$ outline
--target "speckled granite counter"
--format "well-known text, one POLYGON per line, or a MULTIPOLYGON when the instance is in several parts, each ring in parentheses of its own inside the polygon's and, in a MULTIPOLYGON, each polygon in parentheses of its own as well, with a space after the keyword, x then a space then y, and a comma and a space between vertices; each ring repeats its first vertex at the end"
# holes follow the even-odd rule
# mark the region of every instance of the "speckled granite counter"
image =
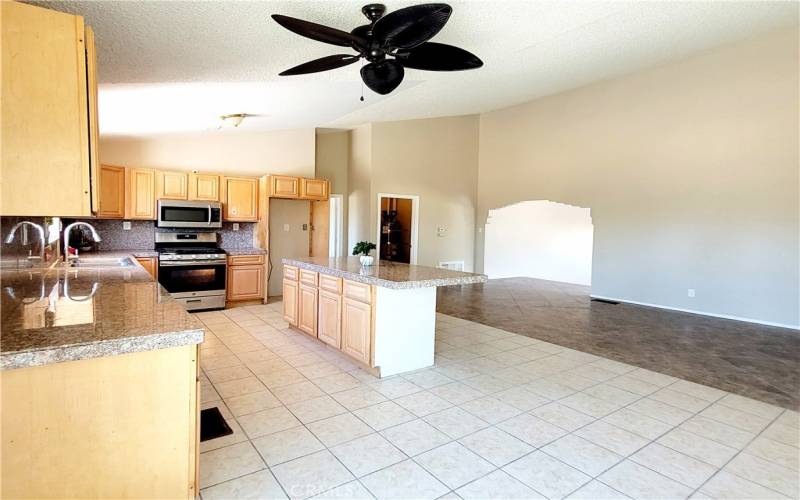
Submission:
POLYGON ((380 261, 376 260, 373 266, 362 266, 358 257, 320 258, 309 257, 306 258, 282 259, 283 264, 319 272, 367 284, 394 289, 407 289, 480 283, 485 283, 487 279, 486 275, 446 270, 438 268, 380 261))
POLYGON ((251 247, 243 248, 223 248, 227 254, 232 256, 241 255, 265 255, 267 252, 263 249, 251 247))
MULTIPOLYGON (((0 271, 2 335, 0 339, 0 369, 10 369, 201 343, 203 339, 202 325, 191 316, 139 265, 129 267, 101 268, 62 268, 58 267, 0 271)), ((85 254, 83 258, 102 257, 148 256, 140 251, 126 252, 113 251, 85 254)))

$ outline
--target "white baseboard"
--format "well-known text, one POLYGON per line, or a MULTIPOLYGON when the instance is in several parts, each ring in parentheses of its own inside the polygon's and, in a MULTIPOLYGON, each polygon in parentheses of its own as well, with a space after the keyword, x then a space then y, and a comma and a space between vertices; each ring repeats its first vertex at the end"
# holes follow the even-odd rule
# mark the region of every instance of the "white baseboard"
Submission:
POLYGON ((793 325, 764 321, 755 319, 736 316, 712 313, 703 311, 666 306, 657 304, 647 303, 617 298, 592 294, 589 294, 591 298, 614 301, 624 303, 644 306, 687 313, 695 314, 712 317, 739 321, 770 326, 796 330, 800 330, 800 325, 793 325))

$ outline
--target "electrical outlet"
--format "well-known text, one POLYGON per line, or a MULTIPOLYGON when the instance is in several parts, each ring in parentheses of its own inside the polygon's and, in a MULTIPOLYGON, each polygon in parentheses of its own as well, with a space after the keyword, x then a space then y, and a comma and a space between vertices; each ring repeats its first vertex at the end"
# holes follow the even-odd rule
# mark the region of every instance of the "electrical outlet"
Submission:
POLYGON ((132 223, 129 221, 123 221, 122 225, 122 229, 125 230, 131 230, 132 228, 132 223))
POLYGON ((307 231, 308 229, 308 224, 302 224, 302 231, 307 231))
POLYGON ((691 298, 694 298, 695 296, 695 289, 688 289, 687 292, 687 296, 691 298))
POLYGON ((290 230, 290 226, 289 224, 285 224, 283 225, 283 229, 285 232, 289 232, 290 230))
POLYGON ((238 231, 240 230, 240 226, 239 223, 233 223, 233 231, 238 231))

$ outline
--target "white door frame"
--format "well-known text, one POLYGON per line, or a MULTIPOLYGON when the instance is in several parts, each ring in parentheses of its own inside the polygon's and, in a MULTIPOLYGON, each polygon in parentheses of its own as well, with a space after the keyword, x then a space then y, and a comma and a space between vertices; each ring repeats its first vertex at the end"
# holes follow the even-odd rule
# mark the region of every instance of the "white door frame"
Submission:
POLYGON ((330 227, 329 237, 329 252, 330 257, 346 255, 345 243, 343 240, 343 195, 339 194, 330 194, 329 199, 337 199, 336 206, 336 210, 330 210, 328 217, 336 222, 330 227), (333 248, 333 253, 330 252, 333 248))
POLYGON ((377 260, 380 260, 380 247, 381 225, 381 202, 382 198, 393 198, 408 199, 412 200, 412 216, 411 239, 411 247, 410 264, 417 264, 417 258, 418 235, 419 213, 419 195, 410 195, 386 193, 377 193, 377 209, 376 232, 377 260))

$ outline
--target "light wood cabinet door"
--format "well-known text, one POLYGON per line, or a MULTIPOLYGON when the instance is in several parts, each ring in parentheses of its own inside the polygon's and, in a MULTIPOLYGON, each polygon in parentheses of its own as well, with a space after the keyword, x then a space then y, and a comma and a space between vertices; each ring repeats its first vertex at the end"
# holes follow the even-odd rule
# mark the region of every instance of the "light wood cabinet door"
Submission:
POLYGON ((89 141, 90 191, 92 212, 98 213, 100 192, 99 181, 99 137, 98 100, 96 52, 95 38, 93 30, 88 25, 85 29, 85 40, 87 87, 88 122, 89 128, 89 141))
POLYGON ((338 349, 341 349, 341 318, 342 296, 337 293, 320 289, 318 300, 319 304, 318 309, 318 338, 322 341, 338 349))
POLYGON ((189 176, 189 188, 188 195, 190 200, 213 201, 219 201, 220 197, 220 176, 211 174, 205 174, 191 173, 189 176))
POLYGON ((188 174, 180 172, 163 172, 158 172, 159 185, 157 199, 169 199, 188 200, 188 174))
POLYGON ((152 169, 130 168, 126 172, 126 182, 127 186, 126 199, 126 219, 156 219, 156 204, 155 187, 156 171, 152 169))
POLYGON ((307 285, 301 283, 299 288, 298 301, 298 322, 297 326, 300 330, 309 335, 315 337, 317 336, 317 305, 318 291, 316 287, 307 285))
POLYGON ((366 364, 370 364, 371 352, 371 314, 372 310, 371 305, 348 298, 343 298, 342 309, 342 341, 341 350, 357 360, 366 364))
POLYGON ((283 281, 282 301, 283 307, 283 319, 291 325, 296 326, 298 325, 298 298, 299 286, 297 282, 285 278, 283 281))
POLYGON ((327 180, 323 179, 314 179, 302 178, 300 181, 300 197, 303 199, 322 201, 328 200, 329 196, 329 184, 327 180))
POLYGON ((141 258, 137 257, 136 259, 138 263, 144 267, 147 272, 152 276, 154 280, 158 280, 158 261, 157 257, 143 257, 141 258))
POLYGON ((272 175, 270 178, 270 196, 281 198, 298 198, 300 194, 300 180, 298 177, 288 176, 272 175))
POLYGON ((91 176, 90 119, 97 118, 89 109, 89 94, 95 92, 95 88, 89 88, 87 73, 94 74, 93 61, 87 66, 84 19, 80 17, 18 2, 0 1, 0 57, 2 64, 0 83, 2 90, 2 147, 0 151, 0 214, 26 216, 92 216, 91 176))
POLYGON ((102 165, 99 170, 99 207, 97 212, 97 216, 103 218, 115 218, 122 219, 125 215, 125 168, 116 166, 102 165))
POLYGON ((224 201, 224 219, 228 221, 233 221, 254 222, 258 220, 258 179, 252 178, 242 178, 226 177, 224 181, 225 200, 224 201))
POLYGON ((246 265, 229 267, 228 272, 227 299, 232 301, 241 300, 252 300, 263 299, 264 269, 264 265, 246 265))

